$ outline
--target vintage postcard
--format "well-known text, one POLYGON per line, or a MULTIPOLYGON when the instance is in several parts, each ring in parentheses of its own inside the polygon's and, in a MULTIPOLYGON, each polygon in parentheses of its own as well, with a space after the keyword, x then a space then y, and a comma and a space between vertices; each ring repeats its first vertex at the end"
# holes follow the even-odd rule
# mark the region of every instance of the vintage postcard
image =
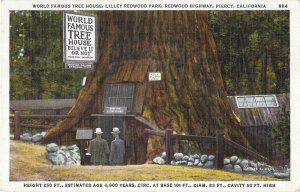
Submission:
POLYGON ((3 106, 1 110, 1 164, 0 191, 201 191, 300 191, 299 163, 300 154, 297 150, 300 136, 298 115, 300 107, 298 100, 300 79, 300 42, 299 38, 300 26, 299 1, 217 1, 178 1, 174 2, 160 1, 43 1, 14 1, 3 0, 1 4, 1 68, 0 94, 3 106))

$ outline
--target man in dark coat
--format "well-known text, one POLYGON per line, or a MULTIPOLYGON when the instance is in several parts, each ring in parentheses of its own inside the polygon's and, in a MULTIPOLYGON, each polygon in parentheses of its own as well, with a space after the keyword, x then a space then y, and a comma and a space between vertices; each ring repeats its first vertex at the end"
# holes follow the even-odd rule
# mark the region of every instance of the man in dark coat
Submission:
POLYGON ((107 164, 108 160, 109 148, 106 140, 102 139, 101 136, 102 132, 101 128, 96 128, 95 135, 96 133, 96 138, 95 138, 92 140, 91 141, 88 148, 88 151, 91 155, 91 163, 94 165, 100 165, 107 164))
POLYGON ((119 128, 115 127, 112 132, 113 135, 115 139, 111 142, 110 154, 109 159, 109 164, 112 165, 122 165, 124 164, 125 146, 124 142, 123 140, 119 138, 119 132, 120 134, 119 128))

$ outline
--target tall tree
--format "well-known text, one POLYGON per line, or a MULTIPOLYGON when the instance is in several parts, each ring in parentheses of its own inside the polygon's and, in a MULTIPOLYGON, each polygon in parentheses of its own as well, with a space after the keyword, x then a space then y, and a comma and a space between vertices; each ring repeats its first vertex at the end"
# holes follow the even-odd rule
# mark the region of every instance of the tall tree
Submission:
MULTIPOLYGON (((124 82, 141 83, 146 86, 146 93, 142 104, 143 108, 141 115, 162 129, 171 128, 178 133, 204 135, 214 135, 219 131, 224 131, 225 136, 243 144, 248 144, 239 128, 238 124, 227 100, 227 95, 225 90, 217 57, 217 49, 211 32, 208 26, 208 13, 203 11, 101 11, 98 13, 99 25, 99 61, 96 65, 95 70, 89 74, 86 86, 82 89, 76 102, 70 112, 76 118, 67 118, 48 131, 44 141, 50 140, 81 122, 91 113, 95 113, 101 104, 94 101, 99 97, 103 97, 105 82, 112 79, 116 82, 124 82), (162 72, 162 80, 158 82, 148 82, 147 76, 148 72, 158 72, 162 72)), ((155 147, 161 148, 161 145, 155 147)))
POLYGON ((230 95, 245 94, 257 94, 280 93, 289 92, 289 11, 212 11, 209 15, 209 22, 218 46, 220 63, 226 89, 230 95))
POLYGON ((73 98, 77 96, 81 86, 81 82, 82 78, 85 74, 85 72, 64 69, 64 65, 62 61, 62 11, 11 11, 10 14, 10 83, 10 99, 37 99, 60 98, 73 98))

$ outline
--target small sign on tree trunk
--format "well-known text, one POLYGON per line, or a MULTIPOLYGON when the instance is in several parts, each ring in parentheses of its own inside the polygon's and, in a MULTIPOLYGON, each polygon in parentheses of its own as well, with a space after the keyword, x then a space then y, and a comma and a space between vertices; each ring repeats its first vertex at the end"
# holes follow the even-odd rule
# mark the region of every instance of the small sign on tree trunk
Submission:
POLYGON ((149 72, 148 79, 150 81, 161 81, 161 72, 149 72))
POLYGON ((105 107, 104 110, 104 114, 126 114, 127 110, 127 107, 105 107))

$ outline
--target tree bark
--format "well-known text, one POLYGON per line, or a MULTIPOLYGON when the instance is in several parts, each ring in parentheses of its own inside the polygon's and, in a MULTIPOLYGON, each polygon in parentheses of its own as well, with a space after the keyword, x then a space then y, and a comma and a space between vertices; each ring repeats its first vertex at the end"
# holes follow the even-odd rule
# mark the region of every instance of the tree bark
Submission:
MULTIPOLYGON (((217 58, 216 46, 208 25, 207 11, 99 11, 98 15, 99 21, 99 52, 100 58, 94 71, 89 75, 87 85, 82 89, 78 98, 69 114, 77 117, 66 119, 50 130, 45 137, 45 142, 56 137, 63 131, 71 128, 83 118, 91 113, 90 106, 95 105, 94 101, 99 92, 103 91, 105 81, 110 78, 116 83, 125 82, 135 82, 143 77, 139 82, 147 85, 143 106, 142 116, 152 122, 157 124, 160 129, 170 128, 180 134, 214 135, 218 132, 223 131, 226 137, 242 144, 249 145, 241 132, 228 102, 217 58), (147 76, 148 72, 162 72, 162 80, 157 82, 148 82, 147 76), (138 71, 134 68, 138 63, 142 66, 138 71)), ((161 150, 162 146, 156 146, 157 150, 161 150)))

